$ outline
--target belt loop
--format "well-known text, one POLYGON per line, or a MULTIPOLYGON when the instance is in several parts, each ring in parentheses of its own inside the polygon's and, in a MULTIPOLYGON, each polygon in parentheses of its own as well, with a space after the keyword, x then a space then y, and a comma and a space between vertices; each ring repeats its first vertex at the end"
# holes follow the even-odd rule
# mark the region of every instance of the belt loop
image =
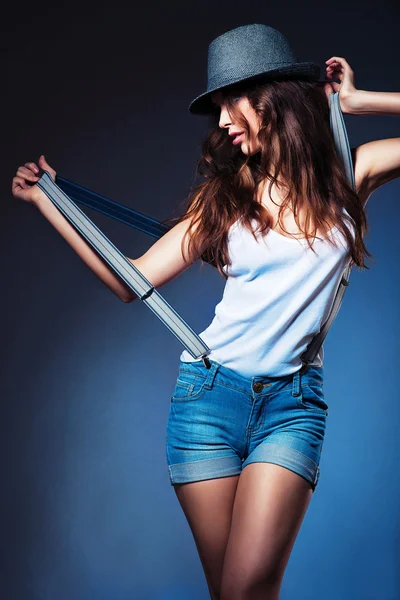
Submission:
POLYGON ((292 387, 292 395, 295 396, 299 396, 301 392, 301 369, 300 369, 293 374, 292 387))
POLYGON ((211 366, 207 374, 205 384, 205 388, 210 389, 213 387, 213 382, 220 365, 221 364, 216 361, 212 360, 210 360, 211 366))

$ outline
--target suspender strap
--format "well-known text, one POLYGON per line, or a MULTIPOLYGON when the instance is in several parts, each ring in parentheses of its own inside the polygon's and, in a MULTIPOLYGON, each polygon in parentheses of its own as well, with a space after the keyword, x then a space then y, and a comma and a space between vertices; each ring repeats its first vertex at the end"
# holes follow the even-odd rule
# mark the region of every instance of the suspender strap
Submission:
POLYGON ((68 220, 97 252, 101 255, 114 271, 128 286, 161 320, 186 348, 193 358, 202 358, 205 365, 210 364, 206 356, 212 351, 202 340, 187 324, 155 289, 139 270, 127 259, 90 219, 63 191, 53 180, 48 172, 44 172, 37 184, 68 220))
POLYGON ((336 92, 330 95, 330 124, 337 150, 344 164, 347 178, 350 183, 352 188, 355 189, 355 179, 350 147, 344 120, 342 112, 340 107, 339 92, 336 92))
MULTIPOLYGON (((342 112, 340 107, 339 92, 335 92, 330 95, 330 123, 337 151, 339 154, 344 164, 347 177, 354 190, 355 188, 355 182, 353 165, 350 147, 342 112)), ((309 364, 313 362, 321 347, 332 324, 338 312, 342 302, 344 294, 349 284, 351 268, 350 263, 345 268, 338 286, 330 314, 318 334, 316 334, 301 357, 303 365, 301 370, 304 372, 309 364)))
POLYGON ((57 185, 72 199, 80 204, 121 222, 156 238, 162 237, 170 228, 169 226, 126 206, 125 206, 69 180, 57 175, 56 180, 57 185))

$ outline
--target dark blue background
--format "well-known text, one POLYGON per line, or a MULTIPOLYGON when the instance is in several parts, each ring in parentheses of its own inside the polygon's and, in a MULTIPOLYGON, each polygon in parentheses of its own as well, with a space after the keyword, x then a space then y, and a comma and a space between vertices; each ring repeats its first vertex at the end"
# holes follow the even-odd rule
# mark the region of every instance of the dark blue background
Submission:
MULTIPOLYGON (((208 598, 207 586, 191 533, 169 481, 165 456, 165 427, 182 345, 143 303, 124 304, 103 285, 36 209, 11 197, 11 183, 18 166, 43 154, 58 174, 160 220, 172 216, 189 191, 206 126, 205 119, 188 114, 188 103, 205 89, 207 46, 214 37, 238 25, 261 22, 277 28, 288 37, 299 60, 315 60, 322 68, 331 55, 345 56, 355 73, 355 86, 364 90, 400 91, 398 29, 400 10, 398 3, 314 2, 204 2, 139 3, 135 6, 114 2, 108 5, 21 3, 2 17, 0 44, 3 82, 1 197, 0 207, 1 313, 1 536, 0 597, 9 600, 200 600, 208 598)), ((353 272, 343 305, 325 343, 325 391, 330 408, 319 485, 296 542, 283 583, 281 600, 400 600, 399 444, 400 404, 398 380, 399 354, 399 251, 400 183, 397 179, 376 191, 366 205, 371 231, 365 242, 376 260, 369 271, 353 272)), ((225 284, 214 268, 199 262, 160 291, 197 333, 209 325, 225 284)), ((392 116, 345 116, 351 146, 400 134, 400 118, 392 116)), ((128 257, 140 257, 155 239, 89 210, 91 218, 128 257)))

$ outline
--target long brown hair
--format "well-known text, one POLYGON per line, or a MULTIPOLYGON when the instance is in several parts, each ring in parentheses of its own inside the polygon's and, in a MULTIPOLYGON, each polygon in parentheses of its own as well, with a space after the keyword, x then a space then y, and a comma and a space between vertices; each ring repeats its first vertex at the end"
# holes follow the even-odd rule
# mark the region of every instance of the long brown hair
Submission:
MULTIPOLYGON (((283 178, 287 192, 279 210, 278 224, 283 210, 289 203, 299 229, 304 235, 310 248, 314 251, 310 238, 315 239, 316 231, 320 230, 324 238, 331 227, 327 224, 332 221, 348 240, 352 264, 368 269, 363 256, 373 257, 363 242, 363 235, 369 231, 365 210, 357 191, 353 190, 345 175, 344 166, 336 150, 331 128, 328 102, 322 84, 298 79, 279 79, 253 85, 236 85, 222 91, 224 100, 232 122, 250 138, 249 124, 234 102, 236 96, 245 94, 260 120, 260 127, 257 137, 261 150, 251 155, 242 154, 239 145, 233 146, 227 130, 219 128, 219 107, 209 116, 208 131, 201 148, 202 152, 195 172, 205 180, 193 185, 184 203, 184 214, 164 221, 192 219, 185 236, 190 235, 187 261, 192 262, 199 258, 217 268, 222 277, 227 278, 222 266, 231 264, 227 245, 229 228, 238 218, 255 235, 250 220, 255 219, 258 224, 257 231, 264 235, 273 223, 270 214, 257 198, 260 187, 269 181, 268 191, 283 178), (298 204, 305 208, 305 232, 298 223, 298 204), (347 223, 349 218, 342 211, 343 206, 350 216, 355 233, 354 240, 347 223), (311 223, 315 227, 310 234, 311 223)), ((327 241, 336 246, 336 241, 328 236, 327 241)))

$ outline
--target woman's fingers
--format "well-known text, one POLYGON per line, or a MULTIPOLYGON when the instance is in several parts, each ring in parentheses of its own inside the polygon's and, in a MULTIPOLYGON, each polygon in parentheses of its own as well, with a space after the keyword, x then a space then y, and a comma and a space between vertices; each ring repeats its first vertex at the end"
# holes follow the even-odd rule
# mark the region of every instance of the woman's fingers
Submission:
POLYGON ((35 203, 44 195, 37 184, 41 177, 40 173, 40 169, 47 170, 55 182, 56 172, 46 161, 45 158, 42 154, 39 158, 38 166, 34 161, 27 162, 23 165, 20 165, 17 170, 16 175, 13 179, 12 184, 12 193, 14 197, 24 200, 28 202, 35 203))
POLYGON ((39 156, 39 166, 33 161, 26 162, 24 165, 20 165, 17 170, 16 175, 13 179, 12 184, 12 193, 15 198, 18 198, 28 202, 35 203, 39 201, 39 198, 43 196, 43 193, 38 186, 37 183, 40 179, 40 169, 47 170, 54 181, 56 176, 56 171, 48 164, 43 155, 39 156))
POLYGON ((48 171, 53 180, 54 180, 55 182, 57 173, 56 172, 48 163, 45 158, 42 154, 39 158, 39 166, 44 170, 48 171))
POLYGON ((25 189, 29 187, 26 183, 24 179, 21 177, 14 177, 12 183, 12 190, 13 192, 18 190, 20 188, 25 189))
POLYGON ((343 68, 339 63, 333 62, 335 63, 331 63, 331 65, 326 68, 326 76, 330 78, 336 78, 343 73, 343 68))
POLYGON ((340 92, 340 102, 343 113, 350 112, 350 99, 357 91, 354 84, 354 73, 346 59, 344 57, 334 56, 326 61, 326 78, 332 80, 330 83, 335 92, 340 92), (339 83, 334 81, 335 79, 339 81, 339 83))
POLYGON ((348 63, 344 57, 332 56, 334 57, 332 57, 326 61, 326 64, 334 62, 342 63, 345 64, 350 67, 348 63))
POLYGON ((18 169, 17 174, 18 177, 23 177, 28 180, 33 182, 37 182, 40 178, 33 173, 30 169, 24 166, 20 166, 18 169))
POLYGON ((12 194, 15 198, 20 199, 27 202, 33 202, 35 195, 35 190, 33 186, 29 185, 26 181, 24 177, 17 177, 19 176, 13 178, 12 185, 12 194))
POLYGON ((33 162, 27 162, 26 164, 25 162, 25 167, 29 168, 35 173, 39 173, 39 169, 35 163, 33 162))
POLYGON ((326 72, 328 73, 338 71, 338 72, 342 72, 343 71, 343 67, 338 63, 333 63, 332 66, 327 67, 326 72))
POLYGON ((16 175, 13 179, 12 184, 12 193, 15 198, 30 202, 35 202, 35 200, 38 195, 38 189, 36 184, 40 178, 33 172, 36 166, 35 163, 29 162, 24 165, 20 165, 17 170, 16 175))
POLYGON ((352 76, 353 72, 349 64, 344 57, 333 56, 326 61, 327 67, 326 69, 327 73, 340 72, 345 72, 352 76))

